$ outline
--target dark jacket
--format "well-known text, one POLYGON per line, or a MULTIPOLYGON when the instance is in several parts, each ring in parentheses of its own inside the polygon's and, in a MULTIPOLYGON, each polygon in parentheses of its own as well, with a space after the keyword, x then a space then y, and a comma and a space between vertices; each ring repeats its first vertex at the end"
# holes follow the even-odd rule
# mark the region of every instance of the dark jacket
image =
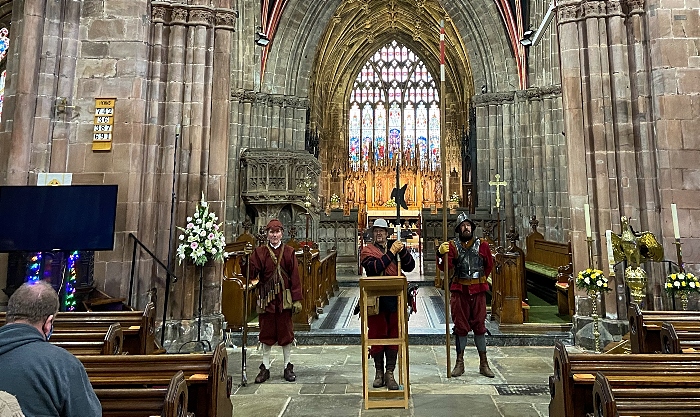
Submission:
POLYGON ((0 327, 0 390, 8 392, 16 397, 25 415, 36 417, 53 416, 98 417, 102 415, 101 405, 92 387, 82 363, 73 355, 64 349, 53 345, 44 340, 44 336, 35 328, 27 324, 11 323, 0 327))

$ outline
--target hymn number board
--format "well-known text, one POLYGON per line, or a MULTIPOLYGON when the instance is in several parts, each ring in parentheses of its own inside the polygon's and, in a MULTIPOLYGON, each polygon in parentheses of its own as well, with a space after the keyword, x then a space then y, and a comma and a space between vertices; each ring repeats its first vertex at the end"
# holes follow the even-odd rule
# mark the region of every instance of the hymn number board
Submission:
POLYGON ((111 149, 113 137, 114 113, 116 99, 97 98, 95 101, 94 126, 93 131, 93 150, 106 151, 112 150, 111 149))

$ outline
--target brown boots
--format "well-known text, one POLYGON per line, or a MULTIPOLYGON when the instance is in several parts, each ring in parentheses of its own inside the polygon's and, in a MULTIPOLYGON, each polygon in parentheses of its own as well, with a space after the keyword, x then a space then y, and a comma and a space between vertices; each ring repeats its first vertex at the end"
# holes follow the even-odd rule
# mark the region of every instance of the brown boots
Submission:
POLYGON ((293 371, 293 365, 292 363, 288 363, 284 371, 284 379, 289 382, 295 382, 296 378, 296 376, 294 372, 293 371))
POLYGON ((455 365, 451 373, 451 376, 455 377, 460 376, 464 374, 464 353, 463 352, 457 354, 457 358, 455 364, 455 365))
MULTIPOLYGON (((479 373, 484 376, 491 378, 494 378, 495 376, 489 366, 486 355, 486 352, 479 352, 480 362, 479 369, 479 373)), ((464 353, 458 353, 455 365, 452 371, 451 376, 455 377, 460 376, 464 374, 464 353)))
POLYGON ((488 363, 486 355, 486 352, 479 352, 480 361, 479 370, 480 374, 487 377, 492 378, 496 377, 495 376, 494 374, 491 370, 488 363))
POLYGON ((379 388, 384 386, 384 374, 383 370, 377 369, 376 371, 375 378, 373 382, 373 387, 375 388, 379 388))
MULTIPOLYGON (((258 384, 262 383, 266 381, 270 378, 270 370, 266 368, 264 364, 261 364, 259 368, 261 370, 258 374, 255 379, 255 383, 258 384)), ((289 382, 293 382, 296 380, 296 376, 293 370, 293 364, 289 363, 288 364, 284 371, 283 375, 285 380, 289 382)))
POLYGON ((395 379, 393 374, 393 370, 391 371, 387 370, 384 375, 384 380, 385 384, 389 390, 398 390, 399 386, 395 379))
POLYGON ((270 373, 269 369, 266 369, 264 364, 261 364, 259 368, 260 370, 259 374, 257 375, 255 379, 255 383, 258 384, 262 383, 269 379, 270 375, 270 373))

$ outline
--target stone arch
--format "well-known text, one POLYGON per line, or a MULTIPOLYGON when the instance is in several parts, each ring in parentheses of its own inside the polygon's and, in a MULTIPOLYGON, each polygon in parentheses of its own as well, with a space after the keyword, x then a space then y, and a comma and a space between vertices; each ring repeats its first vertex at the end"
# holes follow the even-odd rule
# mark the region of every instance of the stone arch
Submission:
MULTIPOLYGON (((310 0, 290 0, 285 9, 267 60, 263 86, 265 92, 276 94, 295 95, 301 97, 311 97, 311 82, 318 65, 316 58, 326 45, 322 41, 324 34, 336 15, 342 0, 329 0, 322 2, 310 0)), ((435 0, 421 3, 432 3, 439 4, 454 26, 465 51, 473 74, 472 92, 480 91, 481 85, 487 85, 488 91, 493 92, 517 89, 518 83, 517 70, 511 47, 496 5, 493 1, 475 2, 464 0, 435 0)), ((397 0, 397 3, 413 3, 412 0, 403 1, 397 0)), ((439 25, 439 20, 434 25, 439 25)))

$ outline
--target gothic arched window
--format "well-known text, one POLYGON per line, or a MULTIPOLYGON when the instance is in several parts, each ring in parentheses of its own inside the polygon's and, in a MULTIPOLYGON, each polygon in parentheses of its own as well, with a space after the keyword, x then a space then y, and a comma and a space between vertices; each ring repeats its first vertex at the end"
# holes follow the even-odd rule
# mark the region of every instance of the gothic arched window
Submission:
POLYGON ((421 59, 410 49, 394 40, 377 51, 365 64, 355 80, 349 103, 349 154, 350 166, 353 171, 369 171, 375 166, 394 165, 399 158, 403 166, 425 171, 440 171, 440 123, 439 96, 435 80, 421 59))

